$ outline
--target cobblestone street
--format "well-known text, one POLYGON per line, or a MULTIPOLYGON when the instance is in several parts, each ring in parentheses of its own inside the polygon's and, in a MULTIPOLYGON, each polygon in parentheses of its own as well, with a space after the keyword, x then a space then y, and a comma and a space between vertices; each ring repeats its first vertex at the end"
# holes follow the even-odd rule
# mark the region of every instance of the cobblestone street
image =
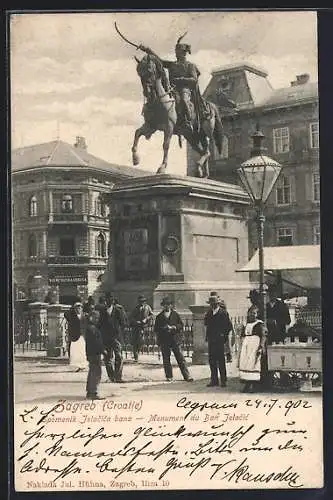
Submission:
MULTIPOLYGON (((242 385, 237 376, 237 369, 234 362, 227 365, 228 383, 226 388, 215 387, 207 389, 206 385, 209 381, 209 367, 205 365, 188 365, 195 382, 189 383, 183 381, 178 367, 174 365, 174 382, 166 382, 164 375, 163 367, 157 358, 145 357, 137 364, 131 361, 125 361, 123 372, 124 384, 113 384, 108 382, 104 366, 102 373, 102 382, 100 386, 100 393, 101 397, 124 398, 139 397, 160 398, 175 397, 175 394, 181 395, 186 394, 199 394, 210 399, 220 397, 227 399, 231 397, 247 397, 241 394, 242 385)), ((85 387, 87 372, 73 372, 71 367, 45 361, 20 360, 15 362, 14 375, 14 394, 16 403, 29 402, 52 402, 60 399, 73 400, 85 400, 85 387)), ((283 397, 299 398, 304 396, 299 392, 285 393, 283 397)), ((321 392, 314 391, 306 394, 307 398, 311 397, 320 400, 321 392)), ((266 393, 264 397, 277 397, 276 393, 266 393)), ((263 397, 260 393, 257 397, 263 397)))

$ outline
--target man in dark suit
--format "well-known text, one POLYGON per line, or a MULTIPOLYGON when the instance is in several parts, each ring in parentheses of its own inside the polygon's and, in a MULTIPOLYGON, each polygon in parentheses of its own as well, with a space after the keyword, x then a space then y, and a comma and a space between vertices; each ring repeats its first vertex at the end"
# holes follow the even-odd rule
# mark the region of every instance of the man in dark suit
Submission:
POLYGON ((138 302, 131 314, 130 319, 130 325, 132 329, 132 338, 133 356, 135 361, 138 361, 139 352, 142 346, 143 342, 143 337, 146 329, 153 317, 153 312, 144 295, 140 295, 138 298, 138 302))
POLYGON ((220 386, 225 388, 227 380, 225 358, 225 346, 233 329, 225 304, 221 306, 221 300, 216 293, 212 293, 208 300, 210 307, 209 311, 205 315, 204 320, 204 324, 206 327, 206 340, 208 343, 208 350, 209 362, 211 374, 211 379, 207 387, 219 386, 218 371, 220 375, 220 386))
POLYGON ((104 361, 108 376, 111 381, 121 383, 122 381, 122 370, 123 366, 122 351, 122 331, 125 325, 125 321, 123 313, 115 303, 111 294, 107 293, 105 297, 105 304, 99 304, 98 308, 100 313, 99 327, 102 337, 106 353, 104 356, 104 361), (112 361, 113 353, 115 358, 114 367, 112 361))
POLYGON ((183 329, 183 324, 179 315, 172 307, 173 303, 169 297, 165 297, 161 302, 162 310, 156 317, 154 326, 154 330, 157 336, 157 341, 161 349, 165 374, 167 381, 171 381, 173 377, 173 373, 172 366, 170 361, 171 351, 173 352, 184 379, 189 382, 193 382, 193 378, 190 376, 188 368, 180 347, 180 335, 183 329))
POLYGON ((101 334, 98 328, 98 326, 100 315, 99 311, 95 309, 95 306, 91 304, 87 316, 86 339, 86 354, 89 365, 86 387, 87 398, 95 400, 103 399, 98 394, 98 389, 101 379, 102 368, 101 365, 101 358, 102 354, 106 354, 101 334))
POLYGON ((268 288, 269 301, 266 306, 267 318, 268 342, 270 346, 273 342, 278 343, 283 342, 286 335, 286 326, 290 324, 291 320, 288 307, 282 299, 278 298, 278 290, 276 284, 271 284, 268 288))

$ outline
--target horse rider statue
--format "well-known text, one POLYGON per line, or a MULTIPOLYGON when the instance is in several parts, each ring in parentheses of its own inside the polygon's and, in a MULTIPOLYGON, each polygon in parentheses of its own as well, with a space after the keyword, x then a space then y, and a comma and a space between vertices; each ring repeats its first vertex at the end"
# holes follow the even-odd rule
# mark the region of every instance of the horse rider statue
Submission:
POLYGON ((175 49, 176 61, 171 61, 163 60, 151 49, 141 44, 139 48, 146 53, 154 56, 160 60, 164 68, 168 70, 168 81, 169 87, 165 90, 171 91, 175 99, 178 119, 178 126, 182 128, 184 127, 193 131, 194 123, 199 128, 201 120, 209 116, 209 109, 206 105, 201 95, 198 82, 200 74, 199 70, 195 64, 187 60, 187 54, 191 54, 191 46, 186 43, 180 43, 186 33, 178 39, 175 49))
MULTIPOLYGON (((142 114, 145 122, 135 131, 132 149, 132 159, 134 166, 139 164, 138 146, 140 137, 144 136, 148 140, 158 130, 164 132, 163 147, 163 160, 157 171, 158 174, 166 173, 167 169, 170 141, 173 135, 177 135, 181 147, 181 136, 185 138, 194 151, 200 156, 197 162, 197 176, 202 177, 209 177, 210 144, 214 143, 220 154, 222 149, 223 125, 218 106, 202 97, 198 83, 200 72, 196 65, 187 60, 187 54, 191 54, 191 45, 181 42, 186 33, 179 38, 175 47, 176 61, 169 61, 163 60, 148 47, 134 43, 126 38, 119 30, 115 22, 115 28, 120 37, 127 43, 146 54, 141 60, 134 56, 137 63, 137 72, 141 80, 145 101, 142 114)), ((229 100, 229 105, 235 109, 235 103, 229 100)))

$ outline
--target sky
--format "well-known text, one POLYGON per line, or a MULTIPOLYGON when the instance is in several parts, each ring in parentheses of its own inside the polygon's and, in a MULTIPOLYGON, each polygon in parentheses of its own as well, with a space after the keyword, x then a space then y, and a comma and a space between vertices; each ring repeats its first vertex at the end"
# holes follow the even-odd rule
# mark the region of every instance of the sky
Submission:
MULTIPOLYGON (((246 62, 266 69, 272 88, 288 87, 297 74, 309 73, 312 81, 317 81, 317 14, 311 11, 289 12, 237 12, 215 11, 211 12, 147 12, 31 13, 13 14, 11 18, 10 45, 12 148, 17 148, 59 139, 74 144, 77 135, 84 136, 90 153, 112 163, 131 166, 131 147, 135 130, 144 122, 141 115, 143 100, 141 84, 136 71, 135 55, 140 57, 142 53, 124 42, 114 30, 115 21, 125 36, 136 43, 147 45, 164 58, 174 59, 174 46, 179 36, 188 31, 183 41, 191 44, 192 54, 188 58, 200 68, 200 91, 205 89, 215 68, 230 64, 246 62)), ((148 142, 142 137, 138 150, 141 160, 139 168, 156 172, 162 160, 162 133, 157 131, 148 142)), ((169 173, 186 173, 186 148, 179 149, 177 138, 173 136, 169 156, 169 173)))

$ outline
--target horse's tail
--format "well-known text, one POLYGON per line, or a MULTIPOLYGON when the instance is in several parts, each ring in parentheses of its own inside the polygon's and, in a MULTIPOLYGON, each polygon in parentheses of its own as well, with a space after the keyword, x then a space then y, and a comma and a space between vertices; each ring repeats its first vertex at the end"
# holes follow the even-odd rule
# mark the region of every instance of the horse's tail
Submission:
POLYGON ((215 123, 213 133, 214 140, 219 154, 223 153, 222 152, 223 129, 223 125, 221 120, 217 106, 215 104, 211 103, 214 112, 215 118, 215 123))
POLYGON ((182 136, 180 135, 178 135, 178 143, 180 148, 182 148, 182 136))

